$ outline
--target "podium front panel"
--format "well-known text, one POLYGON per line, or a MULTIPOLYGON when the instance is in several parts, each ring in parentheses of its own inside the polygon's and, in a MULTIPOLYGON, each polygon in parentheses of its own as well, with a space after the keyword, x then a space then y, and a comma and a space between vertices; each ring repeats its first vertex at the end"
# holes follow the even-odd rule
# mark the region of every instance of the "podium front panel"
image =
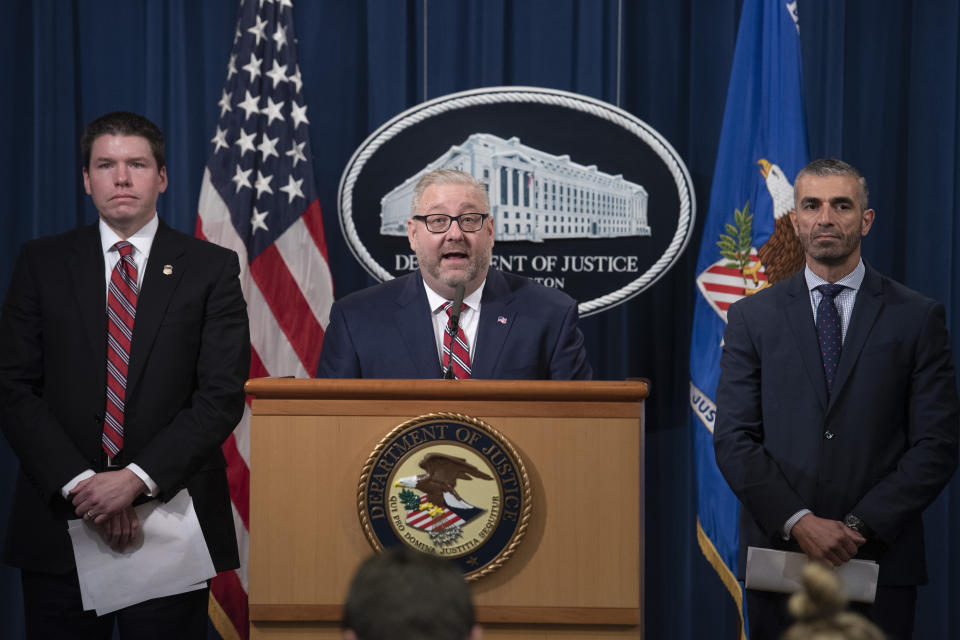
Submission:
MULTIPOLYGON (((568 388, 560 399, 531 392, 532 400, 518 400, 515 386, 509 394, 501 393, 504 384, 530 385, 522 382, 443 381, 451 390, 449 397, 420 398, 415 387, 407 395, 392 386, 381 399, 369 393, 368 381, 348 381, 359 387, 316 391, 338 397, 310 397, 301 390, 283 398, 283 391, 260 392, 252 405, 251 452, 249 596, 252 638, 339 637, 339 621, 347 587, 357 565, 372 552, 358 519, 358 483, 362 467, 375 447, 394 427, 412 418, 436 412, 456 412, 480 419, 500 432, 516 447, 525 463, 533 493, 533 511, 526 534, 515 553, 496 571, 470 584, 486 637, 521 638, 633 638, 642 637, 643 515, 643 383, 578 383, 577 394, 568 388), (633 385, 634 401, 619 396, 594 402, 588 388, 592 386, 633 385), (469 394, 457 395, 455 387, 470 385, 469 394), (477 393, 478 386, 489 387, 489 393, 477 393)), ((568 383, 538 382, 541 387, 568 383)), ((409 387, 410 381, 386 381, 409 387)), ((314 381, 320 390, 329 381, 314 381)))

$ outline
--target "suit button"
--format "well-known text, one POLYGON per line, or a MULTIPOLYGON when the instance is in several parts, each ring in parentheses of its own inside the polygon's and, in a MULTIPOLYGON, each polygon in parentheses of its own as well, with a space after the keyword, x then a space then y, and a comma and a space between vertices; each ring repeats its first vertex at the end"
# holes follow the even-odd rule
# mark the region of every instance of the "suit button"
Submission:
POLYGON ((832 431, 828 430, 824 433, 824 437, 829 440, 833 439, 835 435, 832 431))

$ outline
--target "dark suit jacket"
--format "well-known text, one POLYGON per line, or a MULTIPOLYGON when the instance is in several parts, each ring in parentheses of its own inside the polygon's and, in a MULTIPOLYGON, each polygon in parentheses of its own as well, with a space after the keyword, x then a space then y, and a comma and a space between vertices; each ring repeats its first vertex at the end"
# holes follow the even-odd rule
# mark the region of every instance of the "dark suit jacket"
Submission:
POLYGON ((941 491, 958 463, 958 403, 954 370, 942 306, 868 268, 855 302, 829 402, 810 301, 803 272, 762 292, 735 303, 729 308, 717 395, 718 415, 714 437, 718 467, 741 501, 740 562, 741 577, 747 545, 800 551, 795 541, 783 541, 780 529, 790 516, 806 507, 819 517, 841 520, 849 512, 859 515, 877 535, 862 547, 858 556, 879 560, 882 585, 916 585, 927 581, 921 513, 941 491))
MULTIPOLYGON (((106 316, 105 269, 97 224, 26 243, 21 249, 0 320, 0 395, 3 431, 21 463, 3 555, 5 563, 32 570, 63 573, 75 566, 65 521, 74 516, 72 505, 59 494, 63 485, 87 468, 102 472, 100 439, 105 406, 106 316)), ((243 385, 249 370, 249 333, 236 253, 172 230, 161 221, 149 255, 138 302, 128 375, 122 463, 136 462, 159 486, 159 499, 165 502, 186 486, 189 490, 216 568, 222 571, 240 566, 221 446, 241 417, 244 402, 243 385), (165 264, 173 267, 170 276, 163 273, 165 264)))
MULTIPOLYGON (((583 346, 583 337, 577 326, 578 315, 576 301, 558 290, 547 288, 531 280, 490 268, 482 295, 479 322, 471 367, 473 379, 589 379, 593 374, 583 346)), ((333 304, 318 367, 318 378, 439 378, 443 375, 428 302, 421 275, 418 271, 352 294, 333 304)))

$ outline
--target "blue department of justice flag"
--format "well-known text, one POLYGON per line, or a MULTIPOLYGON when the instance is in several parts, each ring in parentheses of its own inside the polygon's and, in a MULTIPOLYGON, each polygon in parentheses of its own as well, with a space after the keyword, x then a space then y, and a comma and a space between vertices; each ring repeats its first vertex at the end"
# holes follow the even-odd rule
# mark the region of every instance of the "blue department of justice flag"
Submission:
POLYGON ((722 338, 729 305, 790 275, 803 266, 803 251, 789 223, 788 211, 793 207, 793 178, 808 160, 802 89, 799 32, 796 0, 744 0, 710 197, 696 272, 696 296, 690 358, 690 399, 697 473, 698 505, 697 537, 701 549, 722 580, 741 614, 741 638, 745 638, 742 590, 736 579, 739 503, 716 466, 713 445, 713 429, 716 416, 715 394, 719 376, 722 338))

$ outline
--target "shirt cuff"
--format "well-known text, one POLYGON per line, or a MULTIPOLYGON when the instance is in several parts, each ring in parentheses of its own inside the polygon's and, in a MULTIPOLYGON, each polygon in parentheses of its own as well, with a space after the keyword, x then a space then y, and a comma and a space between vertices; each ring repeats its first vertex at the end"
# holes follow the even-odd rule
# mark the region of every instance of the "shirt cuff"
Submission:
POLYGON ((141 479, 146 486, 148 490, 143 494, 149 497, 156 497, 159 487, 145 471, 135 463, 131 463, 126 466, 127 469, 131 471, 141 479))
POLYGON ((806 515, 812 513, 812 511, 808 509, 802 509, 797 512, 787 520, 782 529, 782 536, 784 540, 790 540, 792 529, 799 520, 806 515))
POLYGON ((95 475, 95 472, 91 469, 87 469, 76 476, 61 488, 61 494, 64 499, 69 500, 69 494, 81 481, 86 479, 95 475))

